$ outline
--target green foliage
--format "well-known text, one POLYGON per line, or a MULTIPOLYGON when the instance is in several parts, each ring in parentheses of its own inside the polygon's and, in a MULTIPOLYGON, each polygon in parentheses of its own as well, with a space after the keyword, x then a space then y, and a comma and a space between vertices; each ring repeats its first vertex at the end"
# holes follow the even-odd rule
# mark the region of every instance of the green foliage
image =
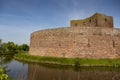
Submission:
POLYGON ((17 48, 16 44, 13 43, 13 42, 10 42, 6 43, 2 43, 1 48, 2 48, 1 52, 5 54, 13 54, 17 53, 17 48))
POLYGON ((1 47, 2 40, 1 38, 0 41, 0 45, 1 47))
POLYGON ((3 68, 1 66, 0 68, 0 80, 8 80, 8 75, 6 74, 5 73, 3 68))
POLYGON ((78 58, 76 58, 74 62, 76 68, 80 67, 80 62, 78 58))
POLYGON ((27 44, 23 44, 19 46, 19 50, 26 51, 30 50, 29 49, 29 46, 27 44))
POLYGON ((18 45, 13 42, 2 43, 2 40, 0 38, 0 53, 3 54, 12 54, 13 55, 20 52, 27 51, 29 50, 29 46, 26 44, 18 45))
POLYGON ((13 42, 9 42, 8 41, 7 46, 8 51, 14 52, 16 50, 16 46, 13 42))
POLYGON ((84 66, 107 66, 120 67, 120 58, 116 59, 100 59, 86 58, 64 58, 60 57, 62 58, 54 57, 47 57, 35 56, 27 54, 17 54, 13 57, 16 59, 25 60, 34 62, 38 62, 49 63, 55 64, 70 65, 74 65, 75 67, 84 66))

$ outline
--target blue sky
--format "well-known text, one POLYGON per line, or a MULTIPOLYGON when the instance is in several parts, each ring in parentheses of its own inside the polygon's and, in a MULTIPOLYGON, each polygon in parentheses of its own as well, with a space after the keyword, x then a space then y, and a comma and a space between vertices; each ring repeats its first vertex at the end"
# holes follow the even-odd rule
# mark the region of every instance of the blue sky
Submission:
POLYGON ((112 16, 114 17, 114 25, 116 28, 120 28, 120 0, 0 0, 0 38, 2 38, 3 42, 12 41, 18 44, 26 43, 29 44, 30 40, 30 34, 35 31, 44 29, 53 28, 64 27, 68 27, 70 23, 69 22, 70 20, 79 19, 83 19, 88 17, 92 15, 97 12, 112 16))

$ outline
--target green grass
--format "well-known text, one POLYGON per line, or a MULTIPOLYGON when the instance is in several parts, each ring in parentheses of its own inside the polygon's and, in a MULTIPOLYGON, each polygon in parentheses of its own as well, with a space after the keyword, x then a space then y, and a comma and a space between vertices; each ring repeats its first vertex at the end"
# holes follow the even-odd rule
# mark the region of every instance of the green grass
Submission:
POLYGON ((120 58, 112 59, 100 59, 86 58, 64 58, 60 57, 62 58, 58 57, 60 58, 56 57, 49 57, 35 56, 27 54, 16 54, 14 57, 15 59, 28 61, 35 62, 48 63, 53 64, 68 65, 83 66, 107 66, 120 67, 120 58))

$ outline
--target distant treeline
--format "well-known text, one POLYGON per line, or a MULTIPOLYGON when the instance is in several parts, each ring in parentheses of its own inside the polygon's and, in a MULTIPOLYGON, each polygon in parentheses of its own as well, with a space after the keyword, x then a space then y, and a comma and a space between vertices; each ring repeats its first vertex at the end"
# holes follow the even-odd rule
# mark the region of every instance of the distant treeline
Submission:
POLYGON ((19 45, 14 43, 15 42, 10 42, 10 41, 6 43, 1 41, 3 40, 1 38, 0 40, 0 54, 17 54, 15 53, 25 52, 29 50, 29 46, 27 44, 23 44, 19 45))

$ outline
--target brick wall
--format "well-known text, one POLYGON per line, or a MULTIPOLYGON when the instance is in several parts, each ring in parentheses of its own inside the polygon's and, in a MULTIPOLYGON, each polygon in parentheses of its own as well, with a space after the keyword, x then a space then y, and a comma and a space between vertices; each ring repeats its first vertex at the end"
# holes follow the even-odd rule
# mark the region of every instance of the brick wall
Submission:
POLYGON ((31 55, 47 56, 58 57, 84 57, 89 58, 87 57, 96 58, 110 58, 119 57, 120 51, 120 29, 113 28, 109 28, 93 27, 79 27, 75 28, 73 27, 69 27, 67 28, 63 28, 49 29, 37 31, 31 34, 30 45, 30 51, 29 51, 31 55))
POLYGON ((97 13, 94 14, 94 15, 88 18, 80 20, 71 20, 70 25, 72 27, 104 27, 113 28, 114 24, 113 26, 113 20, 112 16, 108 16, 103 14, 97 13))

